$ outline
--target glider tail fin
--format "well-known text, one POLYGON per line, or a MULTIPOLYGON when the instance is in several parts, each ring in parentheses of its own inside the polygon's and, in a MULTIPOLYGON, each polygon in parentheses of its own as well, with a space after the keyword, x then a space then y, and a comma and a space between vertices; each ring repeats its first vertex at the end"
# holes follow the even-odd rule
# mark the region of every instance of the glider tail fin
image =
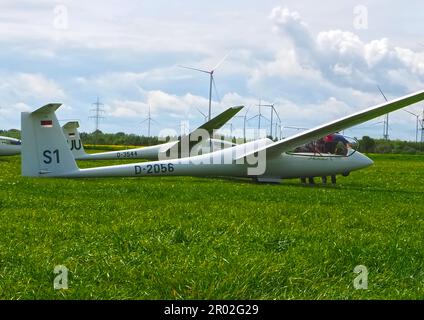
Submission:
POLYGON ((61 104, 48 104, 30 113, 25 111, 21 115, 22 139, 22 176, 38 177, 43 176, 47 177, 60 176, 66 176, 78 171, 78 167, 67 143, 54 111, 59 108, 61 104))
POLYGON ((76 160, 85 158, 88 155, 85 151, 78 131, 79 125, 78 121, 70 121, 65 124, 62 128, 63 131, 67 140, 68 145, 73 155, 76 160))

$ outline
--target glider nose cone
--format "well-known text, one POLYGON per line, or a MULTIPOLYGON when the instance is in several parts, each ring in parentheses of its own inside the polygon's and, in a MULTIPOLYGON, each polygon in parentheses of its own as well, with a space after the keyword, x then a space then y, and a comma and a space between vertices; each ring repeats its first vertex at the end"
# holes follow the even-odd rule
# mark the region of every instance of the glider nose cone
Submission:
POLYGON ((362 154, 358 152, 358 153, 360 156, 360 162, 361 168, 365 168, 370 166, 374 164, 373 160, 372 160, 363 154, 362 154))
POLYGON ((350 170, 348 171, 358 170, 366 168, 370 166, 374 163, 370 158, 363 154, 358 151, 355 151, 346 158, 350 160, 350 170))

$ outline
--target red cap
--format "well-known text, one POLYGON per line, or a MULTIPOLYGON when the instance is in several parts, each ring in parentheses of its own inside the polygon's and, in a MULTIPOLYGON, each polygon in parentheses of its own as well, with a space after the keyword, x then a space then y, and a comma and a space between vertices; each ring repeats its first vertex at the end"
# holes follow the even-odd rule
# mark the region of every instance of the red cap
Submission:
POLYGON ((324 139, 325 142, 332 142, 334 140, 334 136, 332 133, 331 135, 327 135, 324 139))

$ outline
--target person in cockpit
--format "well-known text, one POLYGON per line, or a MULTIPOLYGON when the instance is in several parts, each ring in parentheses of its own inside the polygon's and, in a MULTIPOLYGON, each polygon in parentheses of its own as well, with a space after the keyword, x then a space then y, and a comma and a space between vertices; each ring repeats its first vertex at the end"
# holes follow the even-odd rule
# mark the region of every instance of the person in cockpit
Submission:
POLYGON ((338 133, 332 133, 334 134, 327 135, 324 139, 324 152, 327 153, 335 154, 340 155, 345 155, 347 154, 347 150, 350 146, 349 141, 342 135, 338 133))
MULTIPOLYGON (((346 156, 348 152, 348 148, 350 148, 351 147, 349 142, 344 136, 339 133, 335 133, 328 135, 322 139, 324 141, 323 148, 323 152, 338 155, 344 155, 346 156)), ((335 185, 337 180, 336 175, 331 175, 331 181, 333 185, 335 185)), ((327 178, 326 176, 322 176, 322 183, 325 184, 327 183, 327 178)))

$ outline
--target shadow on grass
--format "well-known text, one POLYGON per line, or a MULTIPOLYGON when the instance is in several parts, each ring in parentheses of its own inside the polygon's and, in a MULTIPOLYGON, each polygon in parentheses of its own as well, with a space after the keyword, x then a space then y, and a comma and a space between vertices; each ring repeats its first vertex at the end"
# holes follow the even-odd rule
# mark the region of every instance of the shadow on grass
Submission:
MULTIPOLYGON (((275 183, 259 182, 255 181, 251 178, 239 177, 227 177, 223 176, 197 177, 186 176, 182 177, 178 176, 154 176, 150 177, 120 177, 76 178, 58 178, 58 180, 62 180, 83 181, 87 183, 98 183, 99 180, 109 181, 113 180, 120 181, 122 180, 137 181, 137 183, 147 183, 157 182, 158 179, 162 181, 166 184, 171 183, 177 184, 181 183, 210 184, 220 182, 227 184, 248 185, 258 185, 278 187, 282 187, 315 189, 320 190, 325 189, 344 192, 348 190, 365 192, 365 191, 381 193, 417 195, 422 195, 421 191, 402 190, 391 188, 377 187, 370 185, 355 183, 340 183, 335 185, 318 182, 314 184, 302 184, 296 179, 282 179, 280 183, 275 183)), ((10 160, 0 158, 0 162, 10 162, 10 160)), ((116 182, 116 186, 120 185, 116 182)))

